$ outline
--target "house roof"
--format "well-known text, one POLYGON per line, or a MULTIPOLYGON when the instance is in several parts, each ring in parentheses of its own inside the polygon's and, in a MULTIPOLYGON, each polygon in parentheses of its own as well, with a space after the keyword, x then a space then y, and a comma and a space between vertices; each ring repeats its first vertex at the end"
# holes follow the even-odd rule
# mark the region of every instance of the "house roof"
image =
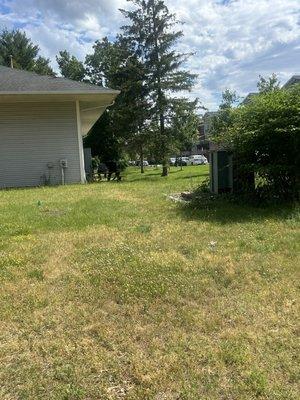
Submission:
POLYGON ((118 94, 119 91, 101 87, 99 86, 81 82, 74 81, 66 78, 39 75, 35 73, 22 70, 9 68, 4 66, 0 66, 0 93, 3 94, 75 94, 118 94))
POLYGON ((300 75, 293 75, 283 86, 283 88, 286 88, 293 85, 297 83, 300 83, 300 75))
POLYGON ((258 92, 250 92, 243 100, 241 103, 243 105, 244 105, 250 102, 253 98, 259 94, 258 92))
MULTIPOLYGON (((281 87, 283 88, 287 88, 295 84, 300 83, 300 75, 294 75, 281 87)), ((260 93, 256 92, 252 92, 248 94, 241 103, 243 105, 244 105, 250 102, 252 98, 256 96, 260 93)))
POLYGON ((113 103, 120 91, 101 87, 96 85, 74 81, 69 79, 59 77, 43 76, 32 72, 0 66, 0 103, 13 102, 56 102, 69 101, 78 102, 81 122, 81 134, 86 135, 97 120, 105 110, 108 107, 113 103))

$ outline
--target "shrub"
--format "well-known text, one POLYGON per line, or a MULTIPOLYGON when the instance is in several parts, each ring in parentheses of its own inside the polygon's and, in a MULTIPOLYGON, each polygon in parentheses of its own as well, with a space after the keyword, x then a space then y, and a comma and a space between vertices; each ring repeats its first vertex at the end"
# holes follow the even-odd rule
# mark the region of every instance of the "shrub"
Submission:
POLYGON ((227 109, 219 112, 212 125, 215 141, 223 144, 228 149, 234 152, 235 156, 238 161, 240 169, 246 171, 254 171, 256 175, 256 194, 264 198, 268 197, 279 200, 299 199, 300 143, 300 85, 296 85, 291 88, 271 91, 253 96, 249 102, 236 108, 227 109))

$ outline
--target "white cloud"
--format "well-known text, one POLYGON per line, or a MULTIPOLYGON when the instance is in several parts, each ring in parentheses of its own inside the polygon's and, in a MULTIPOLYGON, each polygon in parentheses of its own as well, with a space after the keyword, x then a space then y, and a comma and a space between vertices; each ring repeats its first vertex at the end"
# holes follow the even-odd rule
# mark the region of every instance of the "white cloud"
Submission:
MULTIPOLYGON (((184 36, 178 46, 185 51, 195 51, 196 55, 189 60, 188 67, 199 75, 198 83, 190 96, 199 97, 204 104, 211 108, 215 108, 219 100, 220 92, 227 87, 235 89, 243 96, 256 89, 256 82, 259 74, 269 75, 273 72, 277 73, 283 82, 293 74, 299 73, 300 47, 300 13, 299 0, 234 0, 230 1, 212 0, 165 0, 171 11, 176 13, 177 17, 185 22, 183 26, 184 36)), ((126 0, 74 0, 70 1, 52 0, 3 0, 0 4, 0 27, 22 26, 33 40, 39 44, 44 55, 54 60, 59 50, 66 49, 82 59, 91 49, 93 42, 103 36, 113 37, 117 33, 119 26, 123 24, 122 17, 117 9, 129 7, 126 0)))

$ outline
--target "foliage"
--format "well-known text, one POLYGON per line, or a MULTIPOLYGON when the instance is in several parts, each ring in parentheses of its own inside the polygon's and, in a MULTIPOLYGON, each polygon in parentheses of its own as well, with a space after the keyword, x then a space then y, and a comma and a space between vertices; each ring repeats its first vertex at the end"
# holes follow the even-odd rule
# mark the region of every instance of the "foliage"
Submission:
POLYGON ((138 59, 132 49, 131 44, 119 34, 115 42, 111 42, 106 38, 96 42, 93 48, 93 53, 86 56, 87 75, 92 83, 102 86, 109 86, 120 90, 120 93, 116 99, 115 102, 100 120, 92 129, 86 141, 94 148, 94 151, 102 151, 98 154, 103 157, 104 146, 100 143, 103 137, 105 144, 109 141, 109 151, 113 157, 121 157, 124 150, 128 144, 138 147, 141 138, 145 138, 144 134, 149 116, 149 111, 147 98, 148 90, 145 84, 145 70, 143 65, 138 59), (105 137, 106 135, 112 138, 105 137))
POLYGON ((168 148, 168 153, 179 154, 184 150, 191 148, 194 143, 196 142, 199 137, 199 131, 200 119, 196 112, 198 107, 198 100, 190 101, 184 98, 175 98, 170 100, 170 106, 168 112, 168 117, 166 129, 168 148))
POLYGON ((219 111, 215 114, 214 114, 209 123, 209 133, 211 138, 214 142, 221 143, 226 146, 231 150, 232 144, 229 139, 225 142, 223 138, 227 135, 228 131, 234 123, 235 111, 234 107, 239 98, 236 92, 229 89, 226 89, 222 94, 222 99, 221 103, 219 107, 219 111))
POLYGON ((84 64, 80 61, 74 56, 71 56, 69 52, 65 50, 64 51, 60 51, 58 56, 56 56, 56 60, 59 66, 60 71, 62 75, 63 76, 70 79, 77 81, 81 81, 84 80, 85 76, 86 73, 84 64))
POLYGON ((35 64, 33 70, 35 72, 38 74, 42 75, 46 75, 55 76, 55 74, 51 66, 50 65, 50 59, 47 59, 43 57, 40 56, 36 59, 35 64))
POLYGON ((14 30, 10 31, 5 28, 0 34, 0 64, 10 67, 11 65, 11 56, 12 58, 13 66, 16 68, 35 72, 39 74, 49 75, 53 76, 55 75, 50 65, 50 60, 39 55, 39 49, 38 45, 33 44, 31 40, 26 36, 25 32, 21 32, 20 30, 14 30))
POLYGON ((270 92, 276 90, 278 90, 280 86, 280 83, 276 74, 273 73, 270 77, 266 78, 260 75, 259 78, 259 80, 257 84, 257 87, 259 91, 259 93, 265 93, 270 92))
POLYGON ((159 147, 163 165, 163 175, 167 175, 167 160, 172 148, 172 140, 170 140, 170 133, 175 131, 170 129, 167 121, 171 119, 172 105, 173 100, 171 93, 179 92, 192 89, 196 76, 183 69, 183 65, 190 54, 185 54, 174 51, 176 44, 183 34, 180 30, 176 31, 175 28, 179 23, 176 19, 174 14, 170 13, 163 1, 159 0, 132 0, 133 8, 129 10, 120 10, 129 22, 122 29, 124 37, 131 43, 136 55, 141 63, 145 67, 146 73, 145 87, 149 88, 149 98, 151 106, 151 126, 154 134, 153 138, 158 139, 159 143, 156 147, 159 147))
POLYGON ((267 91, 253 97, 247 104, 219 113, 214 119, 212 127, 215 136, 214 140, 220 142, 228 149, 233 151, 240 166, 244 171, 255 171, 257 178, 256 194, 264 199, 269 198, 276 200, 286 200, 299 197, 300 145, 300 84, 287 89, 267 91))
POLYGON ((113 124, 110 110, 106 110, 103 114, 98 120, 92 128, 89 133, 84 139, 84 147, 91 147, 93 157, 98 155, 102 162, 114 161, 119 160, 122 156, 122 147, 120 144, 119 138, 113 133, 112 126, 113 124))
POLYGON ((228 89, 224 89, 226 90, 222 93, 222 101, 219 107, 220 110, 230 109, 231 108, 239 101, 239 97, 236 91, 228 89))
POLYGON ((91 165, 93 170, 97 169, 100 163, 100 160, 98 156, 94 156, 96 157, 92 157, 91 165))

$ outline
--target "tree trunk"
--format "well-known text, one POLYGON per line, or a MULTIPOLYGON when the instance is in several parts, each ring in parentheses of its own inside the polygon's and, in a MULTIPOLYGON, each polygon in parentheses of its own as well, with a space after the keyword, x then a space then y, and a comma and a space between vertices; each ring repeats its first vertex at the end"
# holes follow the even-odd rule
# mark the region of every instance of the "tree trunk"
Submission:
POLYGON ((166 162, 164 162, 162 168, 162 175, 160 176, 168 176, 168 166, 166 162))
POLYGON ((161 81, 161 70, 159 52, 158 40, 158 36, 156 22, 155 17, 156 19, 154 4, 152 5, 153 17, 153 26, 155 45, 155 54, 157 71, 157 102, 159 114, 159 123, 161 138, 162 144, 161 142, 162 154, 163 157, 162 162, 162 176, 168 176, 168 163, 166 159, 167 147, 166 139, 165 134, 165 126, 164 105, 163 107, 164 97, 161 81))
POLYGON ((140 167, 141 173, 144 173, 144 159, 143 148, 141 145, 140 154, 140 167))
MULTIPOLYGON (((163 154, 162 163, 162 175, 160 176, 168 176, 168 161, 166 155, 166 146, 164 134, 162 136, 162 156, 163 154)), ((160 124, 160 127, 161 133, 164 133, 164 118, 160 124)))

